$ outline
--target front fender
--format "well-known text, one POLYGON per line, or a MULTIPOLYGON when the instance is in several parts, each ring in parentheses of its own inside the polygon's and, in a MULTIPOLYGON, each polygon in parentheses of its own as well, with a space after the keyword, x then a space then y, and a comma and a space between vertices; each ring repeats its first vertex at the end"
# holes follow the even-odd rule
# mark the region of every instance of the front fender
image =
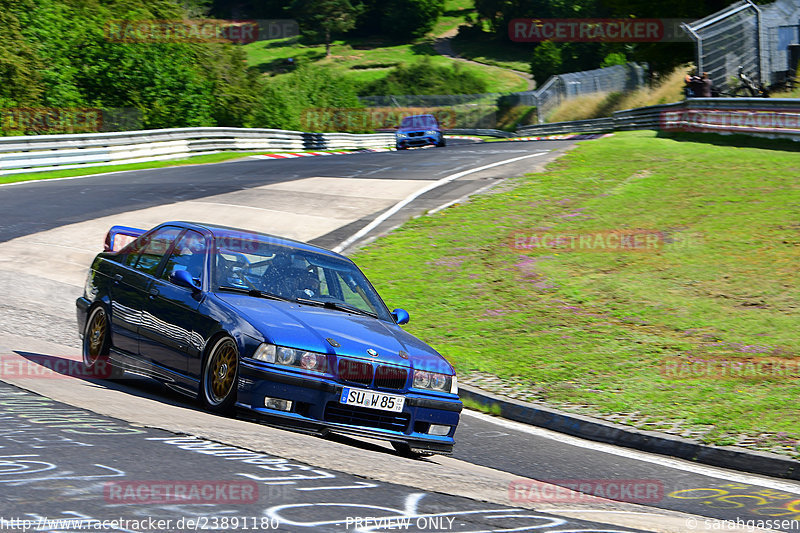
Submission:
POLYGON ((213 295, 213 293, 209 293, 204 300, 200 307, 200 312, 206 316, 212 317, 216 324, 214 330, 205 333, 204 356, 212 343, 217 337, 224 334, 233 338, 237 345, 240 355, 248 357, 254 353, 256 348, 265 340, 262 334, 236 311, 213 295))

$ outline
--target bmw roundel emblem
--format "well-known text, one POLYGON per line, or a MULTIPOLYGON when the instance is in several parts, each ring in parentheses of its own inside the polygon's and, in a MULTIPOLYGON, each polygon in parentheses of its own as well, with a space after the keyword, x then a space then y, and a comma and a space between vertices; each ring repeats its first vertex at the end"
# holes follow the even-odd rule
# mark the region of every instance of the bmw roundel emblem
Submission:
POLYGON ((367 349, 367 354, 373 357, 377 357, 378 356, 378 352, 376 350, 369 348, 371 349, 367 349))

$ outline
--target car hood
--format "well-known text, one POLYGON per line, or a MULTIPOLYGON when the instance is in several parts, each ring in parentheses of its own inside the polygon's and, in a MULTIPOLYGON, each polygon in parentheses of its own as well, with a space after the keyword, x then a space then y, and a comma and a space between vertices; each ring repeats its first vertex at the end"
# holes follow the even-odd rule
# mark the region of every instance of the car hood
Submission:
POLYGON ((453 374, 453 369, 440 354, 423 342, 403 330, 398 326, 372 317, 319 307, 259 298, 241 294, 216 293, 219 299, 234 309, 273 344, 313 351, 373 360, 430 371, 453 374), (372 357, 366 352, 370 349, 377 351, 379 355, 372 357), (341 346, 335 347, 326 339, 332 339, 341 346), (400 352, 408 353, 409 359, 401 357, 400 352))

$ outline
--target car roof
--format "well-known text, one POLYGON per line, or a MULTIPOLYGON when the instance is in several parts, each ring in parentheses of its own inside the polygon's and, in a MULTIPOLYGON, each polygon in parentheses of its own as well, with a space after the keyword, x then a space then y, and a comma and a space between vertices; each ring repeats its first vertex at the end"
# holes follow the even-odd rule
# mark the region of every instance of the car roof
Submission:
POLYGON ((324 248, 288 238, 250 230, 221 225, 186 221, 173 221, 171 222, 166 222, 160 225, 178 225, 197 230, 205 230, 216 237, 229 237, 240 238, 243 236, 253 236, 270 242, 276 244, 295 248, 306 251, 313 252, 350 261, 347 257, 324 248))

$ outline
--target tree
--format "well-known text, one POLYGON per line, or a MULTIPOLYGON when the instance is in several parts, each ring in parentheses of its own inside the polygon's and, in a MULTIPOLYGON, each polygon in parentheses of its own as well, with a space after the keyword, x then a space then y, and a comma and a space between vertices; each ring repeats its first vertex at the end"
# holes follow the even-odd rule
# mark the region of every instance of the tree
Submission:
POLYGON ((551 76, 555 74, 561 73, 562 61, 561 47, 557 44, 550 41, 546 41, 539 44, 534 51, 531 63, 531 71, 536 81, 539 87, 551 76))
POLYGON ((381 27, 384 33, 405 42, 415 38, 421 37, 431 30, 444 11, 444 0, 388 0, 381 3, 382 16, 381 21, 381 27))
MULTIPOLYGON (((112 20, 183 19, 186 13, 174 0, 28 0, 0 0, 0 75, 4 82, 0 87, 0 107, 18 106, 64 108, 132 108, 138 111, 143 128, 195 126, 243 126, 248 124, 261 97, 261 86, 256 73, 248 70, 241 47, 228 43, 165 42, 126 42, 109 38, 107 23, 112 20)), ((193 6, 201 6, 206 0, 191 0, 193 6)))
POLYGON ((291 4, 289 9, 300 21, 308 32, 323 34, 326 47, 326 56, 331 56, 331 34, 349 31, 355 27, 356 21, 363 8, 361 3, 354 5, 348 0, 294 0, 291 4))
MULTIPOLYGON (((0 86, 0 106, 6 106, 29 105, 37 103, 43 90, 40 73, 44 65, 32 46, 25 40, 21 30, 21 24, 15 13, 10 12, 10 0, 0 0, 0 78, 2 82, 0 86)), ((33 10, 33 5, 28 2, 24 2, 24 9, 33 10)), ((0 120, 0 129, 2 124, 0 120)))

